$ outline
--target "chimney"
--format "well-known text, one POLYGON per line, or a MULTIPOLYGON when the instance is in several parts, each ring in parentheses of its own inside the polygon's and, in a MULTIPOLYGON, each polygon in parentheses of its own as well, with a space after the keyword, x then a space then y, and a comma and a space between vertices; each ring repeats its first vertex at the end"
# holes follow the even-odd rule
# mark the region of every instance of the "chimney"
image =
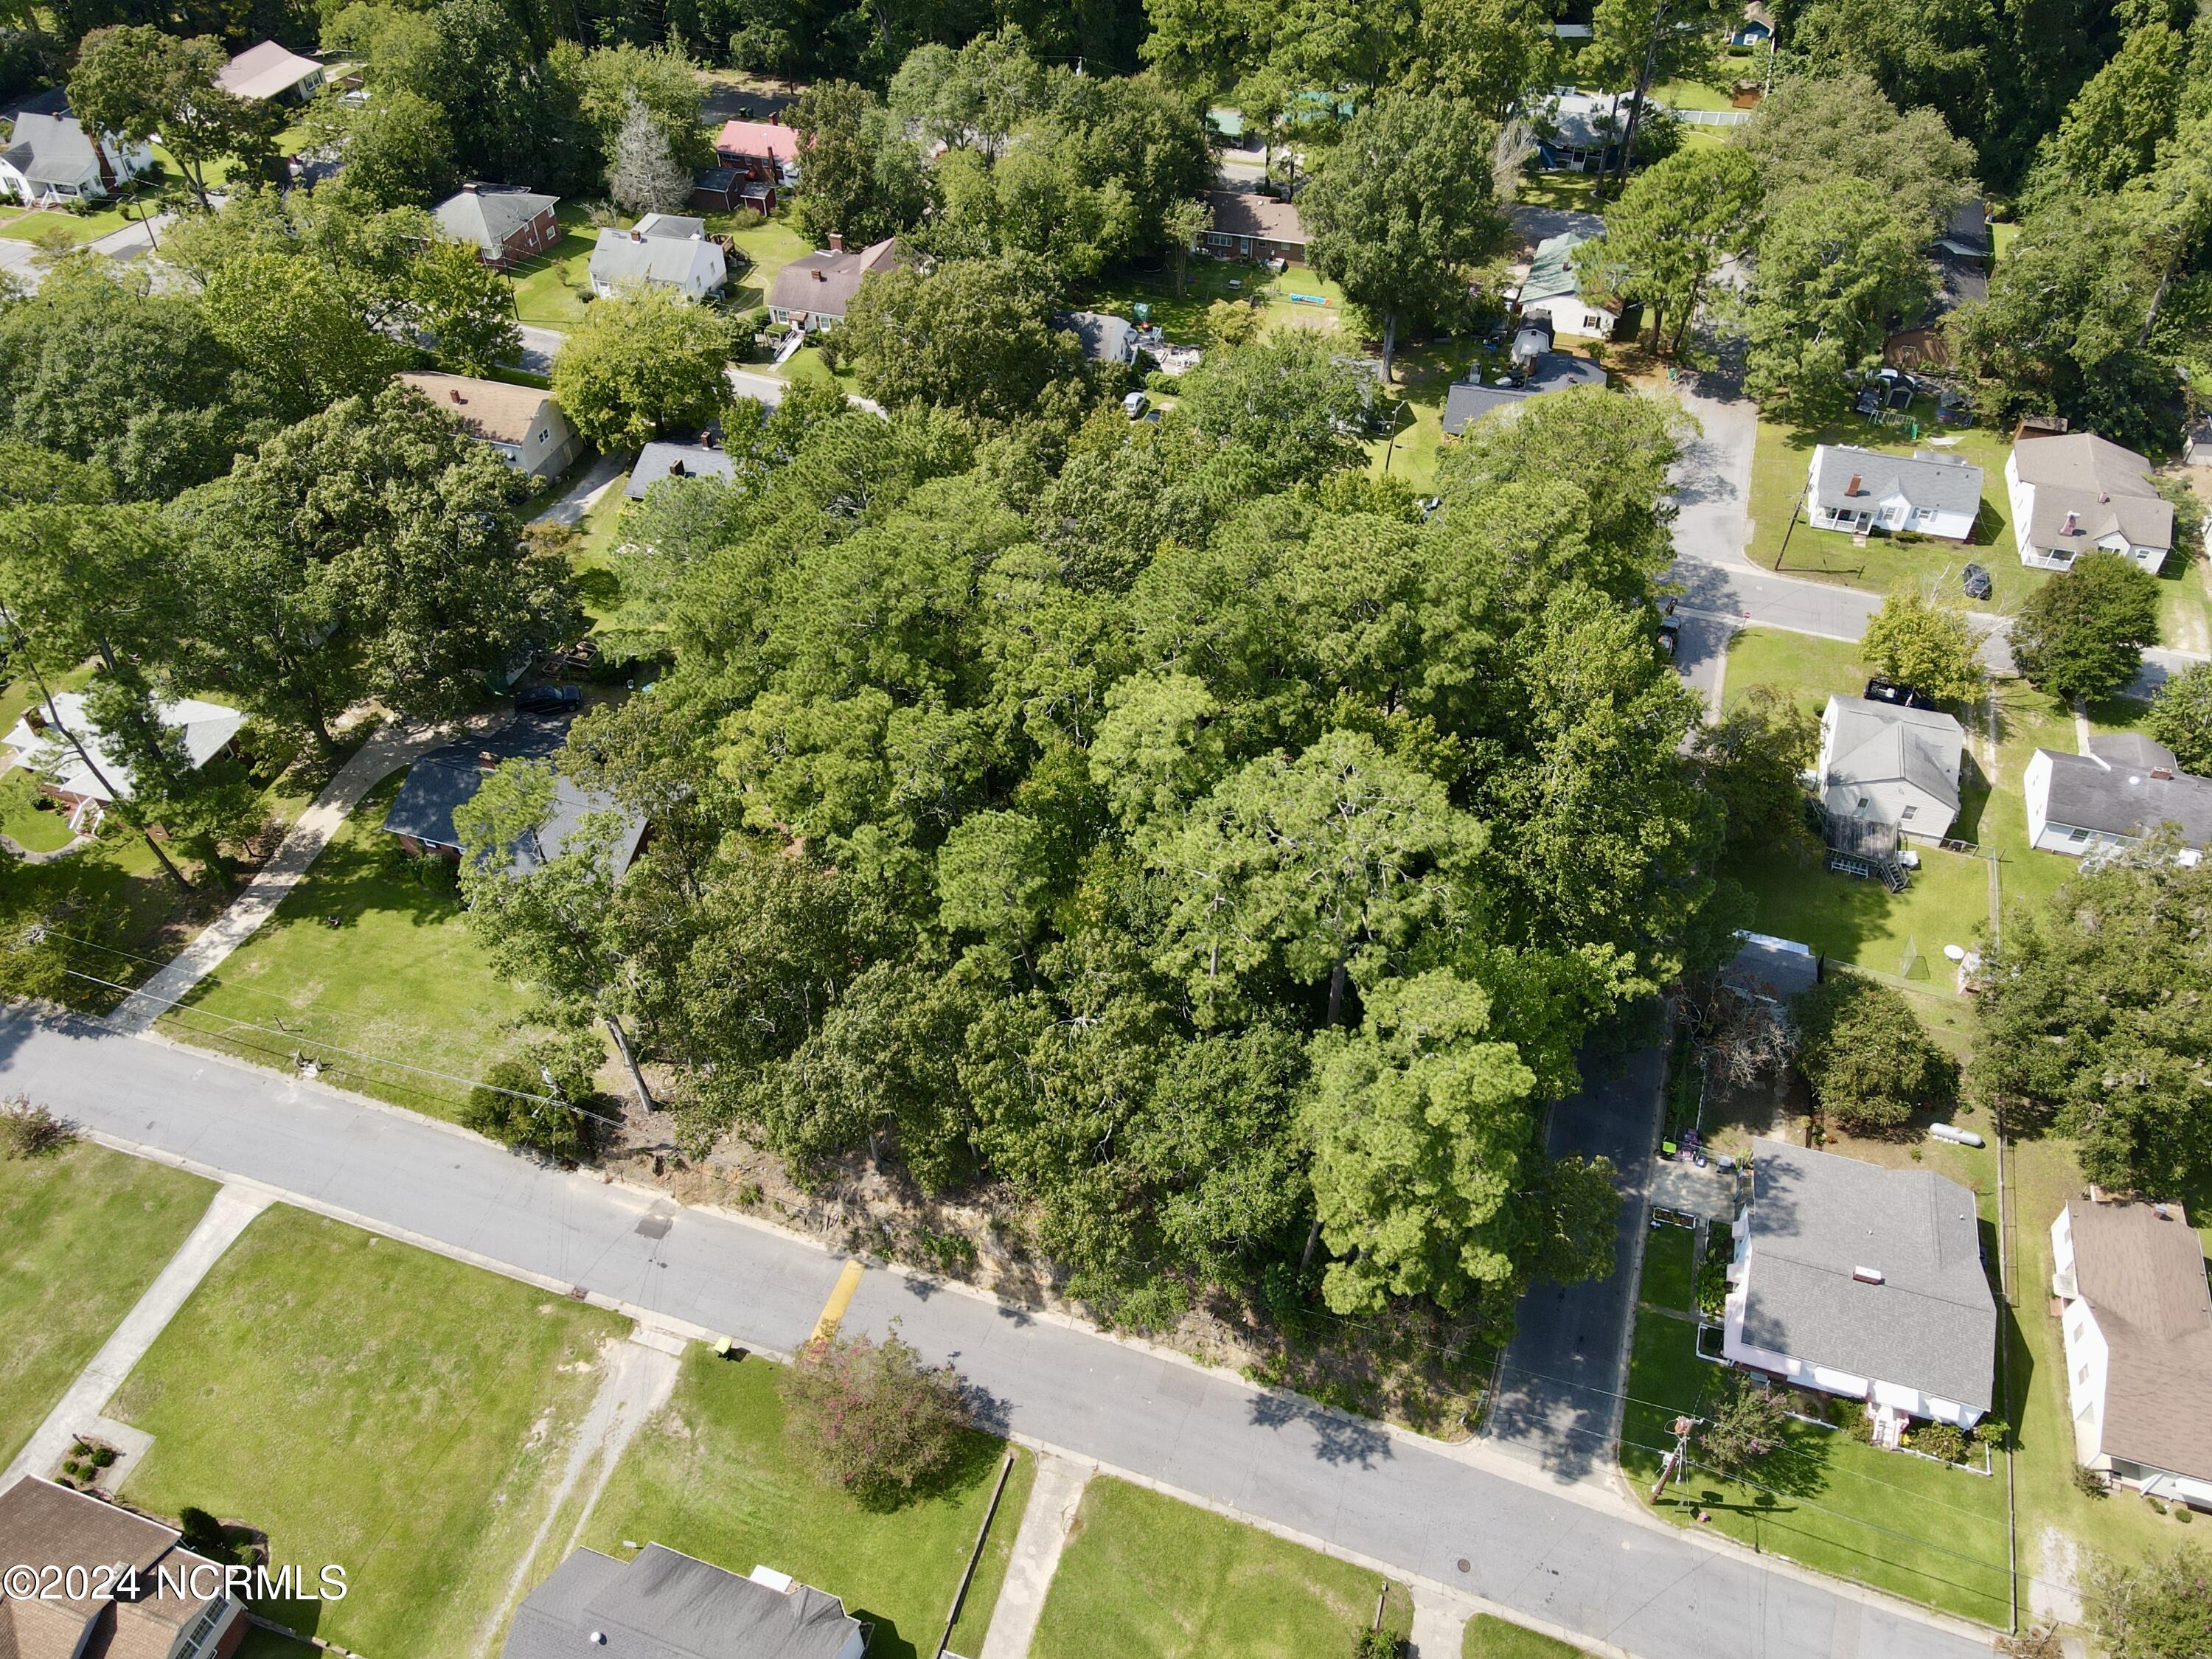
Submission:
POLYGON ((831 232, 829 238, 830 251, 841 252, 846 250, 843 235, 839 232, 831 232))
POLYGON ((480 750, 477 757, 477 764, 480 771, 488 774, 496 769, 499 763, 498 757, 489 750, 480 750))
POLYGON ((478 185, 474 182, 465 182, 462 186, 462 193, 471 195, 478 194, 478 185))
POLYGON ((641 232, 634 228, 628 233, 630 240, 634 243, 641 243, 644 239, 641 232))
POLYGON ((458 387, 448 388, 449 400, 455 404, 462 404, 465 403, 466 399, 458 387))
POLYGON ((2078 513, 2070 509, 2066 514, 2061 531, 2061 535, 2070 537, 2078 534, 2078 513))
POLYGON ((1881 1285, 1885 1282, 1884 1275, 1879 1268, 1863 1266, 1856 1266, 1853 1270, 1854 1281, 1871 1285, 1881 1285))
POLYGON ((810 273, 812 279, 818 283, 826 283, 826 273, 818 268, 812 270, 810 273))
POLYGON ((2100 504, 2109 503, 2111 498, 2107 491, 2100 489, 2100 504))
POLYGON ((687 476, 684 464, 680 458, 672 463, 670 470, 671 476, 680 477, 687 476))
POLYGON ((2171 768, 2161 766, 2155 766, 2150 769, 2149 775, 2152 779, 2161 781, 2172 781, 2175 775, 2174 770, 2171 768))
POLYGON ((1855 497, 1861 493, 1862 476, 1854 472, 1850 478, 1844 494, 1847 497, 1855 497))

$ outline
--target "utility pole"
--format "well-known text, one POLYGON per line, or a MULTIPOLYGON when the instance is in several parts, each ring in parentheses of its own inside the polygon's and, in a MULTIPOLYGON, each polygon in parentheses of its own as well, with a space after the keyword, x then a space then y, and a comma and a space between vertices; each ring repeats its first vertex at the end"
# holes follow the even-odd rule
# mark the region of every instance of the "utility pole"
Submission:
POLYGON ((1678 1475, 1686 1463, 1687 1442, 1696 1419, 1686 1415, 1674 1419, 1670 1427, 1676 1437, 1675 1444, 1667 1454, 1650 1493, 1650 1499, 1656 1504, 1671 1480, 1678 1475))

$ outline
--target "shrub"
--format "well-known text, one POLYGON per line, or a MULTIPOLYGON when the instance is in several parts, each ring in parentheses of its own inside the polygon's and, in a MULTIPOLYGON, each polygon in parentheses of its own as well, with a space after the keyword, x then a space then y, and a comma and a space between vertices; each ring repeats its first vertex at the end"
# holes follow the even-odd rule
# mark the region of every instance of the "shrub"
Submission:
POLYGON ((1177 392, 1179 384, 1178 378, 1162 370, 1156 370, 1145 376, 1145 388, 1155 395, 1173 395, 1177 392))
POLYGON ((1851 1437, 1861 1443, 1871 1445, 1875 1438, 1875 1425, 1871 1418, 1862 1405, 1861 1408, 1853 1413, 1844 1426, 1851 1437))
POLYGON ((1992 1413, 1981 1419, 1969 1433, 1973 1443, 2002 1449, 2010 1425, 2006 1420, 1992 1413))
POLYGON ((569 1044, 535 1044, 524 1057, 495 1061, 471 1094, 461 1117, 465 1126, 510 1146, 532 1150, 556 1158, 579 1159, 590 1155, 592 1121, 574 1108, 587 1107, 597 1098, 591 1088, 590 1072, 569 1044), (547 1100, 547 1071, 554 1075, 556 1099, 547 1100))
POLYGON ((1696 1288, 1698 1311, 1707 1318, 1717 1320, 1723 1316, 1729 1287, 1726 1275, 1729 1260, 1727 1254, 1716 1251, 1709 1245, 1707 1254, 1699 1269, 1696 1288))
POLYGON ((872 1507, 889 1508, 927 1492, 957 1467, 972 1427, 953 1368, 927 1365, 915 1349, 893 1334, 879 1344, 866 1337, 831 1339, 810 1345, 786 1381, 787 1431, 825 1477, 872 1507))
POLYGON ((2077 1464, 2073 1474, 2073 1482, 2078 1491, 2087 1497, 2102 1498, 2108 1496, 2109 1491, 2104 1476, 2098 1471, 2077 1464))
POLYGON ((2088 1571, 2091 1623, 2109 1659, 2202 1659, 2212 1648, 2212 1556, 2202 1548, 2185 1544, 2145 1564, 2128 1565, 2108 1559, 2096 1561, 2088 1571))
POLYGON ((117 1455, 112 1448, 101 1446, 94 1449, 90 1455, 90 1462, 95 1468, 103 1469, 111 1467, 116 1462, 117 1455))
POLYGON ((1929 1423, 1914 1431, 1911 1441, 1913 1449, 1948 1463, 1957 1463, 1963 1460, 1966 1448, 1966 1437, 1957 1427, 1947 1423, 1929 1423))
POLYGON ((1352 1659, 1398 1659, 1403 1650, 1403 1644, 1398 1635, 1385 1630, 1370 1629, 1359 1632, 1352 1650, 1352 1659))
POLYGON ((46 1106, 34 1106, 21 1097, 0 1102, 0 1155, 13 1159, 28 1159, 52 1154, 73 1142, 76 1136, 72 1125, 54 1116, 46 1106))
POLYGON ((1781 1445, 1787 1419, 1782 1401, 1777 1395, 1739 1376, 1735 1378, 1716 1413, 1699 1426, 1695 1441, 1697 1455, 1717 1473, 1728 1476, 1742 1473, 1781 1445))

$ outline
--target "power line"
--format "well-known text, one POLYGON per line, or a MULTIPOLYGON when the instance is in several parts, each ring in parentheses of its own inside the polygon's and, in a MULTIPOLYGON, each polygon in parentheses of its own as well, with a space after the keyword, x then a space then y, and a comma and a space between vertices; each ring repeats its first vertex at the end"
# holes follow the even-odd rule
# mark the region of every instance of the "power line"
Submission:
POLYGON ((555 1096, 540 1095, 356 1050, 330 1042, 267 1027, 203 1008, 189 1008, 173 998, 162 997, 73 969, 63 969, 69 976, 161 1003, 179 1012, 224 1021, 227 1024, 295 1043, 306 1043, 369 1065, 389 1067, 544 1105, 558 1106, 617 1129, 626 1129, 628 1125, 555 1096))

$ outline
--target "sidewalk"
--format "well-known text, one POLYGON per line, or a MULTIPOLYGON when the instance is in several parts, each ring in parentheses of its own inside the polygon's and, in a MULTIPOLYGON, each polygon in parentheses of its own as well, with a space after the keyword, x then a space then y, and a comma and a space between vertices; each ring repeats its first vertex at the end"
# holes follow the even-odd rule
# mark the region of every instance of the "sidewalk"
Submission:
POLYGON ((222 914, 107 1018, 109 1028, 125 1036, 143 1033, 260 927, 319 857, 355 806, 383 779, 447 738, 446 731, 387 727, 364 744, 303 812, 267 864, 222 914))
POLYGON ((237 1186, 226 1186, 216 1194, 201 1220, 0 1478, 2 1490, 25 1474, 44 1475, 58 1463, 78 1434, 93 1432, 108 1402, 215 1263, 251 1222, 274 1200, 271 1194, 237 1186))
POLYGON ((1091 1464, 1040 1453, 1035 1480, 1021 1521, 988 1635, 978 1659, 1026 1659, 1074 1516, 1092 1472, 1091 1464))

